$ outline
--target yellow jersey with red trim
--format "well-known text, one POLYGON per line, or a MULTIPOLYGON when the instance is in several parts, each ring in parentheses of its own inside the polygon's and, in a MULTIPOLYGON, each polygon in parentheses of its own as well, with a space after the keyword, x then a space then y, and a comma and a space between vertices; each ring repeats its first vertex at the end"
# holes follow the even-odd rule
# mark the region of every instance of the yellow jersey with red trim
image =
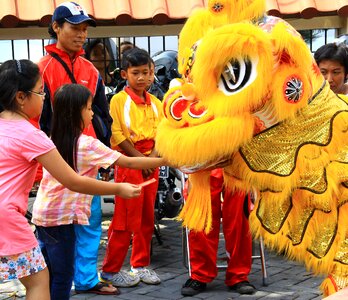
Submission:
POLYGON ((111 99, 110 106, 110 114, 113 120, 111 128, 112 132, 111 141, 111 147, 119 151, 122 150, 117 146, 125 140, 127 140, 132 143, 132 145, 140 141, 147 140, 155 140, 156 135, 159 122, 162 117, 162 104, 160 100, 150 93, 144 92, 144 99, 138 96, 127 86, 126 89, 118 93, 111 99))

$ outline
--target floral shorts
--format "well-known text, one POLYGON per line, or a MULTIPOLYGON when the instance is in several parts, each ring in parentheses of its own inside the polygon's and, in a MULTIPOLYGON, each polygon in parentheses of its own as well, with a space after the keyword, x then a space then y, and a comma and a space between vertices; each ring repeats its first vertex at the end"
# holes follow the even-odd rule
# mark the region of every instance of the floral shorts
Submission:
POLYGON ((0 280, 7 280, 18 279, 38 272, 46 268, 46 264, 44 258, 42 254, 39 246, 38 246, 28 251, 20 254, 8 256, 0 256, 0 280))

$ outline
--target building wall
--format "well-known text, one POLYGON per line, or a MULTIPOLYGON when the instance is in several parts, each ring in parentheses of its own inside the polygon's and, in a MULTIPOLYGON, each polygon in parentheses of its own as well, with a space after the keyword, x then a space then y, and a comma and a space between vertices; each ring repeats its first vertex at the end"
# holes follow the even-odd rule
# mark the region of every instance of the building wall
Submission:
MULTIPOLYGON (((89 28, 89 37, 103 37, 142 36, 155 36, 174 35, 178 35, 183 25, 181 24, 174 25, 166 25, 156 26, 152 25, 138 26, 101 26, 94 28, 89 28)), ((287 21, 297 30, 318 29, 337 28, 339 33, 339 34, 348 33, 348 26, 347 18, 343 18, 336 16, 326 16, 324 17, 318 17, 310 19, 284 19, 287 21)), ((47 31, 47 28, 41 27, 27 27, 25 28, 0 28, 0 40, 33 39, 44 39, 49 38, 47 31)))

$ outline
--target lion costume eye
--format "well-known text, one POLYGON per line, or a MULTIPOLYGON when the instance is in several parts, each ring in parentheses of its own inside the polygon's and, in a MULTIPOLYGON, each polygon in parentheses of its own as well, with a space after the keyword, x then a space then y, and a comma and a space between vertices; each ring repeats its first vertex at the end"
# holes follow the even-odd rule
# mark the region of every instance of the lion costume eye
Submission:
POLYGON ((253 82, 256 77, 256 65, 257 63, 248 59, 239 58, 237 59, 233 59, 228 62, 225 66, 221 75, 218 85, 219 89, 227 95, 230 95, 238 92, 247 86, 252 82, 253 82))

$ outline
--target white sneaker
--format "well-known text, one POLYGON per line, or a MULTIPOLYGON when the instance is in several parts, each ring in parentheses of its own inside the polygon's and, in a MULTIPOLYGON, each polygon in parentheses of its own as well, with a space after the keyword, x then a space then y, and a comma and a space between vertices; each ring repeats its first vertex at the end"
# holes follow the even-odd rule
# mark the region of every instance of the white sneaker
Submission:
POLYGON ((161 281, 160 279, 154 270, 148 269, 143 267, 141 268, 133 268, 132 266, 130 273, 136 274, 140 279, 143 282, 147 284, 155 285, 161 283, 161 281))
POLYGON ((136 274, 131 272, 127 272, 122 270, 117 273, 110 273, 102 272, 100 276, 103 281, 110 282, 113 286, 118 287, 131 287, 136 286, 140 281, 140 277, 136 274))

